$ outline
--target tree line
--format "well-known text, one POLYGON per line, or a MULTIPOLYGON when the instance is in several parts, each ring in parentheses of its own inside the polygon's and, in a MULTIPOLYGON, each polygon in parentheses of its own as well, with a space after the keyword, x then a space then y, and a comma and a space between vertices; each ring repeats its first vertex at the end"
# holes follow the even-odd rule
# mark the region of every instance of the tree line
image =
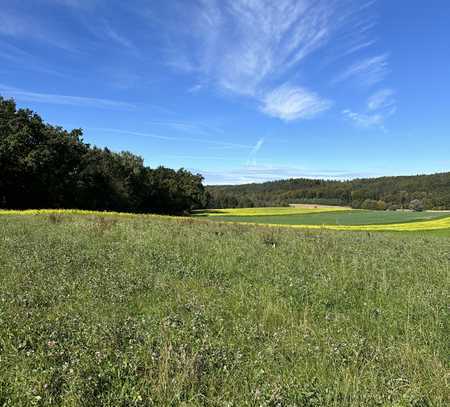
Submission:
POLYGON ((203 177, 183 169, 177 170, 161 167, 154 169, 145 166, 142 158, 129 152, 113 152, 106 148, 101 149, 84 142, 82 130, 77 128, 71 131, 45 123, 39 115, 28 109, 18 109, 14 100, 8 100, 0 97, 0 207, 12 209, 41 208, 67 208, 179 214, 206 206, 208 196, 202 183, 203 177))
POLYGON ((350 206, 354 208, 383 210, 388 209, 412 209, 416 210, 427 209, 450 209, 450 172, 429 175, 398 176, 362 179, 357 179, 346 181, 301 179, 292 179, 255 184, 214 186, 207 186, 209 197, 209 208, 242 207, 283 206, 290 204, 314 204, 350 206))

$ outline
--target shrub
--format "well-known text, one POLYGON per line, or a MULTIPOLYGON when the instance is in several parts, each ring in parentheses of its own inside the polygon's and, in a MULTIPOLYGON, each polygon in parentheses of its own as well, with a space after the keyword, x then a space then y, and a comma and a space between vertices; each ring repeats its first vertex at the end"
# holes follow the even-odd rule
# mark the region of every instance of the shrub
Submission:
POLYGON ((422 211, 424 210, 424 206, 422 201, 417 199, 415 199, 411 201, 409 205, 409 209, 413 210, 414 211, 422 211))
POLYGON ((370 199, 366 199, 361 205, 361 209, 374 210, 378 210, 378 201, 370 199))

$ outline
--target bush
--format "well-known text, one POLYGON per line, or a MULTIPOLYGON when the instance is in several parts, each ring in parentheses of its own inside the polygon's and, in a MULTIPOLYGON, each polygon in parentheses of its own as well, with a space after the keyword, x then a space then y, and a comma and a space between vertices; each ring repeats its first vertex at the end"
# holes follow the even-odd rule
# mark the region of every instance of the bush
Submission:
POLYGON ((417 200, 419 199, 415 199, 411 201, 409 205, 409 209, 413 210, 414 211, 422 211, 424 210, 424 206, 422 202, 423 201, 417 200))
POLYGON ((361 209, 373 210, 377 210, 379 209, 378 205, 378 201, 370 199, 366 199, 361 205, 361 209))
POLYGON ((384 201, 380 200, 377 203, 377 209, 380 210, 385 210, 387 209, 387 205, 384 201))

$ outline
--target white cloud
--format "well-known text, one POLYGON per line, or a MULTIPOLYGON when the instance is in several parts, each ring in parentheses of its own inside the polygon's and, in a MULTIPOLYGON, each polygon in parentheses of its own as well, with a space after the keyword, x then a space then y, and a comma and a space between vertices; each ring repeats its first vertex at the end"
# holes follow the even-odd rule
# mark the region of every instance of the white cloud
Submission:
POLYGON ((195 93, 199 92, 204 88, 204 84, 199 83, 194 85, 189 88, 188 88, 187 92, 190 93, 195 93))
POLYGON ((393 97, 395 93, 392 89, 383 89, 370 96, 367 102, 368 109, 372 111, 381 109, 386 108, 390 108, 394 107, 396 102, 393 97))
POLYGON ((257 154, 263 145, 265 140, 263 139, 265 138, 260 138, 257 142, 253 148, 251 152, 251 154, 257 154))
POLYGON ((349 1, 336 2, 332 0, 200 0, 196 3, 184 3, 180 8, 184 21, 192 21, 191 25, 181 26, 175 18, 167 52, 169 65, 184 72, 195 74, 229 93, 247 96, 264 105, 262 111, 272 116, 290 120, 309 118, 329 107, 329 103, 315 93, 305 91, 296 79, 305 60, 326 47, 336 37, 348 46, 343 55, 351 54, 374 43, 366 36, 374 22, 368 17, 358 24, 353 23, 362 13, 366 14, 371 2, 355 4, 349 1), (277 96, 283 91, 290 98, 284 102, 277 96), (291 83, 292 91, 288 92, 282 83, 291 83))
POLYGON ((367 109, 362 113, 354 112, 348 109, 346 109, 341 112, 345 118, 353 122, 357 127, 366 128, 378 127, 382 130, 385 130, 384 125, 386 120, 396 113, 396 102, 393 96, 396 93, 391 89, 383 89, 378 91, 369 97, 367 101, 367 109))
POLYGON ((259 151, 263 145, 265 141, 265 139, 264 138, 260 138, 256 143, 250 152, 247 161, 247 165, 251 165, 250 164, 256 165, 256 156, 259 151))
POLYGON ((223 148, 251 150, 254 147, 248 145, 236 143, 232 143, 224 141, 219 141, 207 139, 187 137, 169 136, 162 136, 157 134, 132 131, 120 129, 110 128, 91 128, 88 130, 96 131, 100 131, 108 133, 112 133, 121 134, 125 136, 134 136, 148 138, 171 141, 177 141, 202 144, 217 146, 223 147, 223 148))
POLYGON ((240 0, 233 0, 226 3, 224 12, 218 6, 214 11, 214 16, 222 16, 221 25, 225 31, 218 36, 214 35, 215 39, 218 43, 214 44, 214 48, 219 48, 223 52, 218 69, 219 83, 224 87, 234 92, 253 95, 258 93, 259 87, 262 83, 274 76, 281 74, 301 61, 308 55, 319 48, 327 39, 330 31, 329 20, 331 16, 331 8, 325 7, 324 1, 318 1, 314 5, 308 1, 302 1, 280 0, 276 2, 240 0), (231 28, 232 34, 229 41, 223 40, 227 30, 231 28))
POLYGON ((345 117, 353 122, 357 126, 362 128, 379 127, 383 127, 385 117, 381 114, 372 114, 360 113, 354 112, 348 109, 342 110, 342 113, 345 117))
POLYGON ((362 86, 371 86, 382 81, 385 78, 389 71, 388 62, 388 54, 385 54, 380 55, 364 59, 352 64, 350 67, 334 78, 333 83, 335 84, 350 79, 356 79, 362 86))
POLYGON ((19 89, 0 84, 0 91, 4 96, 13 98, 20 101, 31 102, 45 103, 49 104, 66 105, 85 107, 109 109, 131 110, 137 107, 134 104, 118 101, 106 99, 76 96, 52 94, 32 92, 19 89))
POLYGON ((338 7, 343 15, 338 15, 334 22, 339 28, 333 40, 333 45, 329 53, 330 63, 340 58, 347 57, 359 51, 370 47, 376 43, 376 39, 373 36, 373 30, 376 25, 376 20, 372 7, 376 1, 372 0, 353 2, 352 7, 348 7, 346 0, 341 0, 338 7))
POLYGON ((116 31, 105 21, 104 23, 103 30, 103 35, 117 44, 134 52, 137 52, 137 49, 133 43, 127 38, 121 34, 120 34, 116 31))
POLYGON ((264 104, 262 107, 262 111, 271 116, 279 118, 288 121, 299 119, 306 119, 311 118, 331 107, 331 102, 321 98, 316 94, 300 87, 291 86, 285 84, 275 89, 266 95, 264 99, 264 104))

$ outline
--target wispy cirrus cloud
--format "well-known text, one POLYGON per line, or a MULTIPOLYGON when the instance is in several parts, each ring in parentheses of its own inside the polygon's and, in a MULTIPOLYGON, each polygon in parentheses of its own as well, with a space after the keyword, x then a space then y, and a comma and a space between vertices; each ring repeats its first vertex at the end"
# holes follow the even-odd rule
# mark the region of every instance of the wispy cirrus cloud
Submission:
POLYGON ((105 21, 104 22, 103 27, 101 31, 105 37, 111 40, 117 44, 132 51, 136 53, 137 49, 135 45, 131 40, 127 38, 122 34, 121 34, 111 27, 111 25, 105 21))
POLYGON ((111 47, 117 47, 118 46, 122 49, 137 57, 140 56, 140 51, 133 40, 126 35, 110 21, 103 17, 95 17, 95 22, 93 23, 93 18, 91 14, 87 19, 83 13, 77 13, 77 17, 80 24, 85 28, 85 32, 88 33, 95 42, 100 42, 111 47))
POLYGON ((222 86, 234 92, 253 95, 259 93, 259 88, 265 81, 281 74, 294 66, 325 43, 330 34, 331 29, 330 22, 332 11, 323 1, 317 1, 315 5, 305 1, 300 1, 281 0, 276 2, 236 0, 228 2, 225 11, 220 14, 220 10, 217 6, 213 11, 215 19, 220 18, 219 24, 226 27, 232 27, 234 34, 231 42, 224 45, 224 63, 219 68, 219 81, 222 86))
POLYGON ((395 108, 396 102, 394 98, 395 93, 394 90, 386 88, 379 91, 370 96, 367 102, 368 109, 372 111, 382 109, 390 109, 395 108))
POLYGON ((262 111, 271 116, 277 117, 287 121, 311 118, 324 111, 330 108, 332 104, 329 100, 323 99, 316 94, 300 87, 290 86, 286 84, 273 90, 264 97, 262 111))
POLYGON ((343 0, 339 3, 333 0, 279 0, 275 2, 267 0, 199 0, 195 5, 181 6, 179 11, 184 15, 183 21, 193 21, 187 26, 172 27, 172 36, 167 51, 168 63, 173 67, 207 79, 222 91, 251 98, 262 106, 261 111, 271 116, 286 120, 296 120, 310 118, 330 107, 327 97, 321 96, 317 90, 306 91, 307 87, 296 76, 306 60, 332 43, 337 38, 347 45, 342 55, 352 54, 374 43, 367 35, 373 23, 369 17, 358 24, 346 24, 358 20, 358 16, 365 15, 372 2, 355 3, 343 0))
MULTIPOLYGON (((58 23, 59 20, 43 21, 39 13, 35 13, 31 3, 23 2, 12 3, 0 8, 0 37, 5 36, 13 38, 44 43, 72 52, 80 52, 79 48, 74 45, 80 43, 78 36, 58 23)), ((44 0, 42 7, 62 6, 67 9, 67 15, 85 27, 84 33, 89 34, 96 40, 105 44, 118 45, 138 55, 138 50, 135 44, 104 16, 105 12, 100 12, 98 8, 104 3, 99 0, 44 0), (92 13, 94 9, 98 13, 92 13)), ((86 41, 83 45, 88 51, 93 46, 86 41)))
POLYGON ((34 56, 27 52, 13 45, 6 42, 0 41, 0 57, 12 61, 21 63, 25 60, 29 60, 34 59, 34 56))
POLYGON ((154 120, 144 122, 155 126, 176 131, 185 134, 189 134, 197 136, 213 137, 221 137, 225 135, 225 132, 219 127, 202 122, 190 120, 191 121, 170 119, 168 120, 154 120))
POLYGON ((395 114, 397 109, 394 97, 395 93, 392 89, 385 88, 387 89, 381 89, 370 96, 367 101, 367 108, 362 112, 355 112, 349 109, 345 109, 341 112, 344 117, 354 123, 358 127, 367 129, 370 128, 378 128, 382 130, 386 130, 384 126, 387 119, 395 114))
POLYGON ((65 78, 71 75, 54 69, 50 64, 45 62, 40 58, 13 45, 6 42, 0 41, 0 60, 2 60, 19 65, 20 69, 44 73, 49 75, 61 77, 65 78))
MULTIPOLYGON (((310 119, 332 107, 330 89, 312 81, 316 68, 321 69, 322 57, 333 55, 334 60, 349 60, 349 67, 331 82, 337 83, 352 79, 368 85, 380 82, 389 71, 387 53, 355 60, 362 49, 368 55, 368 50, 375 41, 370 35, 375 22, 372 11, 373 0, 364 0, 357 2, 350 0, 197 0, 170 2, 165 6, 149 9, 161 25, 161 36, 167 39, 165 54, 167 63, 174 68, 192 74, 195 85, 187 89, 189 94, 211 86, 223 93, 249 98, 262 113, 286 121, 310 119)), ((143 37, 107 12, 109 3, 102 0, 42 0, 43 8, 58 5, 68 17, 83 26, 84 42, 75 41, 75 31, 67 29, 57 22, 51 20, 45 24, 39 19, 40 13, 30 13, 31 7, 25 3, 18 3, 20 7, 7 6, 0 10, 0 34, 21 39, 45 41, 56 46, 72 51, 75 42, 86 55, 97 49, 115 50, 145 60, 145 46, 139 39, 143 37)), ((121 88, 131 87, 145 76, 137 68, 135 73, 112 72, 112 83, 121 88)), ((123 3, 116 2, 120 12, 144 16, 147 5, 142 0, 123 3)), ((327 77, 320 82, 330 83, 327 77)))
POLYGON ((256 165, 256 157, 258 152, 259 152, 263 145, 265 141, 265 139, 264 138, 260 138, 251 150, 247 159, 247 165, 252 165, 250 164, 256 165))
POLYGON ((343 116, 353 122, 357 127, 364 128, 378 127, 382 127, 385 119, 383 115, 378 113, 374 114, 360 113, 352 111, 348 109, 344 109, 342 112, 343 116))
POLYGON ((135 109, 136 105, 126 102, 107 99, 77 96, 32 92, 0 84, 0 93, 4 96, 13 98, 19 101, 44 103, 51 104, 94 108, 107 109, 130 110, 135 109))
POLYGON ((170 141, 175 141, 192 142, 201 144, 217 146, 222 147, 226 149, 238 149, 251 150, 254 146, 237 143, 200 138, 171 136, 161 135, 152 133, 144 132, 132 131, 123 129, 109 128, 95 128, 93 127, 88 130, 96 131, 100 131, 108 133, 113 133, 120 134, 126 136, 134 136, 146 138, 156 139, 170 141))
POLYGON ((334 62, 339 59, 344 57, 348 57, 362 50, 366 50, 377 42, 373 35, 373 31, 376 25, 376 18, 372 10, 376 0, 360 1, 352 3, 351 7, 348 7, 348 3, 344 0, 334 4, 339 6, 341 14, 333 23, 340 28, 333 39, 333 45, 327 59, 334 62))
POLYGON ((200 91, 204 88, 205 85, 200 83, 198 83, 188 88, 187 91, 189 93, 196 93, 200 91))
POLYGON ((385 78, 389 71, 388 62, 388 54, 383 54, 377 56, 366 58, 356 62, 333 79, 332 83, 335 84, 351 79, 355 79, 363 86, 371 86, 380 82, 385 78))
POLYGON ((224 156, 215 156, 209 155, 205 156, 193 155, 183 155, 169 154, 165 154, 160 156, 161 157, 176 159, 179 159, 183 161, 187 159, 191 160, 202 161, 220 161, 237 162, 241 161, 241 159, 235 156, 234 157, 224 156))
POLYGON ((56 34, 48 25, 44 24, 40 21, 32 14, 28 10, 29 5, 25 2, 23 5, 23 9, 16 9, 12 7, 14 2, 13 3, 0 6, 0 37, 3 36, 10 38, 26 39, 30 39, 49 44, 55 47, 68 51, 77 51, 77 50, 72 43, 61 36, 56 34))

